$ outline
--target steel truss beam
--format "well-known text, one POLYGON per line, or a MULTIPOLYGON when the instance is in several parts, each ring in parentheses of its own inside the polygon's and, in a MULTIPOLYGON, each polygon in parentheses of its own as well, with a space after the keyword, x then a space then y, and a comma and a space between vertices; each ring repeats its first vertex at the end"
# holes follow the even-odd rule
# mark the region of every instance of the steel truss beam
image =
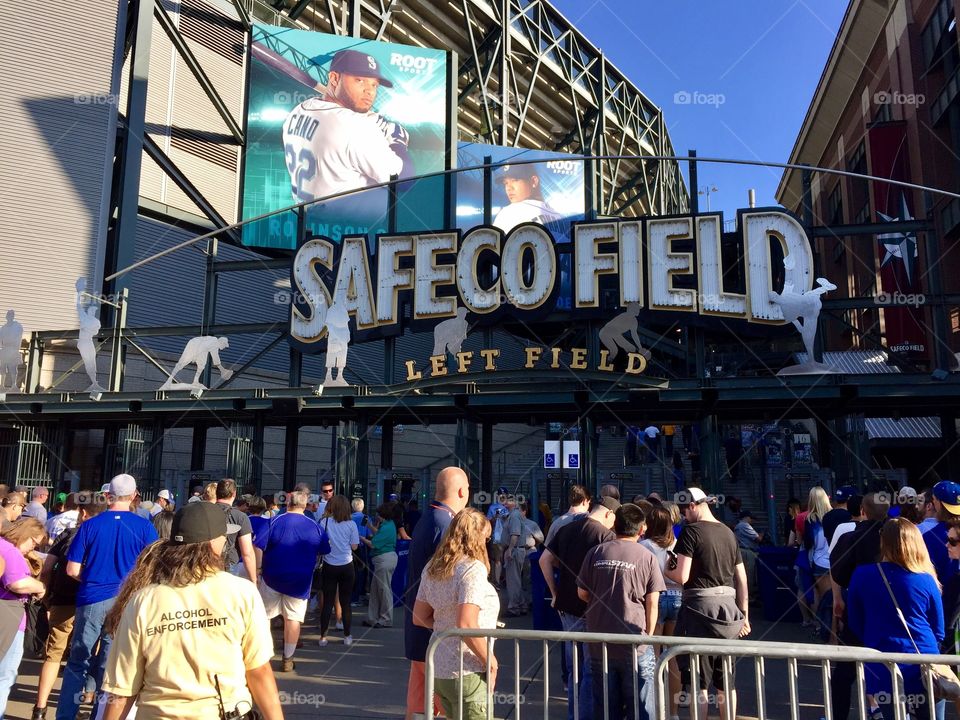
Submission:
MULTIPOLYGON (((143 149, 157 164, 163 171, 218 228, 226 228, 229 224, 205 197, 201 192, 163 151, 160 147, 148 134, 143 134, 143 149)), ((240 234, 234 229, 224 230, 224 234, 237 244, 240 244, 240 234)))
POLYGON ((238 145, 243 145, 244 141, 243 132, 203 69, 162 4, 161 0, 155 0, 154 7, 154 15, 180 55, 223 120, 238 145))

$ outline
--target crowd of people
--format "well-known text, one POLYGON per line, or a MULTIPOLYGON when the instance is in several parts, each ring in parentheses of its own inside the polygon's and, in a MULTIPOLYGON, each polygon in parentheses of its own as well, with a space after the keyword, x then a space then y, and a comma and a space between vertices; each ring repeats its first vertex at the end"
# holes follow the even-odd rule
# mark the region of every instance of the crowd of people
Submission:
POLYGON ((282 718, 271 658, 279 654, 278 672, 293 672, 302 625, 311 606, 317 613, 321 647, 327 646, 331 629, 343 632, 343 644, 352 645, 352 610, 369 594, 367 625, 375 629, 392 626, 395 601, 391 588, 399 540, 408 540, 420 514, 410 507, 405 513, 395 495, 377 509, 375 519, 364 514, 364 500, 335 495, 333 483, 322 482, 319 497, 304 483, 279 496, 263 498, 227 479, 196 487, 180 508, 171 490, 162 489, 153 501, 142 501, 134 477, 121 473, 97 492, 62 493, 51 501, 47 487, 28 492, 0 489, 0 718, 26 651, 42 660, 32 720, 45 720, 56 679, 63 671, 55 718, 76 718, 84 705, 96 705, 96 718, 124 718, 134 709, 144 718, 282 718), (279 652, 275 653, 271 619, 282 624, 279 652))
MULTIPOLYGON (((63 677, 55 718, 75 718, 84 704, 101 704, 101 718, 125 718, 133 707, 144 718, 281 718, 275 674, 295 672, 303 622, 315 610, 321 649, 335 640, 354 645, 354 610, 367 595, 365 626, 372 630, 394 626, 394 578, 400 541, 409 541, 403 600, 404 649, 409 665, 406 719, 424 714, 425 653, 433 631, 475 629, 479 637, 443 639, 435 654, 435 714, 451 718, 483 718, 499 668, 493 642, 481 632, 532 610, 531 564, 535 560, 564 631, 620 635, 603 653, 591 643, 566 642, 559 660, 571 718, 617 717, 654 718, 653 677, 659 646, 637 643, 637 635, 735 639, 748 635, 760 545, 770 539, 755 529, 749 510, 725 524, 715 498, 692 486, 665 500, 655 493, 623 501, 616 485, 604 485, 596 498, 580 484, 569 487, 567 511, 554 518, 545 504, 535 509, 502 490, 485 512, 469 507, 470 489, 465 471, 451 467, 437 474, 434 496, 423 514, 392 497, 368 516, 362 499, 335 494, 333 482, 322 482, 318 496, 303 484, 276 498, 261 498, 227 478, 196 489, 180 508, 171 492, 162 490, 152 502, 141 501, 134 478, 123 473, 99 490, 49 497, 48 490, 0 491, 0 717, 26 651, 43 659, 32 718, 44 720, 61 666, 63 677), (275 653, 272 618, 280 637, 275 653)), ((805 508, 791 500, 783 539, 797 549, 798 598, 806 624, 830 642, 897 652, 956 653, 960 627, 960 484, 942 481, 926 493, 857 493, 853 487, 811 488, 805 508)), ((736 709, 735 676, 715 657, 699 655, 695 687, 688 657, 681 656, 669 666, 670 718, 677 718, 685 696, 705 717, 710 701, 736 709)), ((887 666, 867 664, 866 689, 871 720, 883 719, 892 685, 887 666)), ((833 717, 844 720, 852 704, 855 666, 838 662, 830 685, 833 717)), ((914 711, 929 702, 918 666, 903 665, 903 687, 914 711)))
MULTIPOLYGON (((861 494, 852 486, 838 486, 830 497, 820 486, 810 489, 805 510, 799 500, 789 500, 784 531, 787 546, 797 547, 796 581, 804 625, 825 642, 890 652, 957 655, 960 620, 960 484, 944 480, 922 494, 910 487, 861 494)), ((897 700, 889 667, 881 664, 865 665, 867 713, 872 720, 895 717, 891 699, 897 700)), ((902 693, 909 713, 928 718, 930 703, 936 703, 936 717, 943 718, 946 700, 930 697, 917 664, 898 666, 903 678, 902 693)), ((856 680, 854 663, 836 663, 829 686, 834 719, 847 720, 856 680)))

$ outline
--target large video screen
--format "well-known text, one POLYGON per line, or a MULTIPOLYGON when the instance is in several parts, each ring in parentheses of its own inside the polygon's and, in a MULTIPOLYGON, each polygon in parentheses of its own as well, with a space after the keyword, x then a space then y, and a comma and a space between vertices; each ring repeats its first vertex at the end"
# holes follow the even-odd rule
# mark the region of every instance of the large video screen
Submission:
MULTIPOLYGON (((486 157, 499 166, 492 171, 491 206, 487 214, 484 205, 484 174, 482 170, 465 170, 457 174, 457 226, 464 231, 487 222, 507 233, 522 222, 535 222, 544 225, 551 233, 557 243, 569 242, 571 223, 585 218, 584 164, 579 156, 553 152, 490 145, 478 143, 460 143, 458 147, 458 168, 482 166, 486 157), (529 164, 515 164, 529 161, 543 161, 529 164)), ((561 285, 557 303, 558 310, 572 310, 571 275, 571 254, 562 254, 560 258, 561 285)))
MULTIPOLYGON (((255 23, 252 33, 246 152, 244 162, 242 219, 248 219, 299 203, 376 185, 396 176, 406 178, 445 169, 447 107, 446 52, 255 23)), ((335 240, 350 234, 374 235, 388 231, 388 190, 374 189, 312 204, 307 216, 308 230, 335 240)), ((244 226, 243 242, 251 247, 296 248, 296 215, 290 211, 244 226)), ((398 201, 398 214, 406 225, 439 226, 435 214, 442 210, 442 202, 423 203, 417 196, 429 194, 423 183, 403 185, 398 201)))

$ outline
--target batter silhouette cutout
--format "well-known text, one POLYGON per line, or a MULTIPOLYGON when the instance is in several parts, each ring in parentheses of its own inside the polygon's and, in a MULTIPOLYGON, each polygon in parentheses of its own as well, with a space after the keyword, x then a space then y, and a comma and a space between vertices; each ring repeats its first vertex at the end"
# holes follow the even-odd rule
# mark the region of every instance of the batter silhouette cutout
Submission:
MULTIPOLYGON (((832 372, 833 368, 815 360, 814 345, 819 315, 822 309, 821 295, 838 288, 824 278, 817 278, 817 287, 801 293, 796 292, 792 283, 785 281, 782 293, 770 292, 770 300, 780 306, 785 320, 792 323, 800 333, 806 353, 806 361, 781 370, 777 375, 832 372)), ((788 254, 783 260, 786 271, 792 270, 795 264, 788 254)))

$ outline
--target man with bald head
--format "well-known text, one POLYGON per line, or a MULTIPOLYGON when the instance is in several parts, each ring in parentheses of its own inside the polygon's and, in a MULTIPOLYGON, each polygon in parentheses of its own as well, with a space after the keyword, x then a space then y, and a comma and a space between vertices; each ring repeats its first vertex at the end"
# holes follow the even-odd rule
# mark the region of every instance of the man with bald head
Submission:
MULTIPOLYGON (((408 574, 404 597, 405 613, 405 655, 411 664, 408 686, 406 720, 424 717, 424 661, 431 634, 429 629, 413 625, 412 613, 422 573, 454 516, 466 507, 469 501, 469 478, 461 468, 447 467, 440 471, 436 479, 436 489, 434 499, 415 527, 410 544, 408 558, 408 574)), ((435 697, 435 715, 442 714, 435 697)))

